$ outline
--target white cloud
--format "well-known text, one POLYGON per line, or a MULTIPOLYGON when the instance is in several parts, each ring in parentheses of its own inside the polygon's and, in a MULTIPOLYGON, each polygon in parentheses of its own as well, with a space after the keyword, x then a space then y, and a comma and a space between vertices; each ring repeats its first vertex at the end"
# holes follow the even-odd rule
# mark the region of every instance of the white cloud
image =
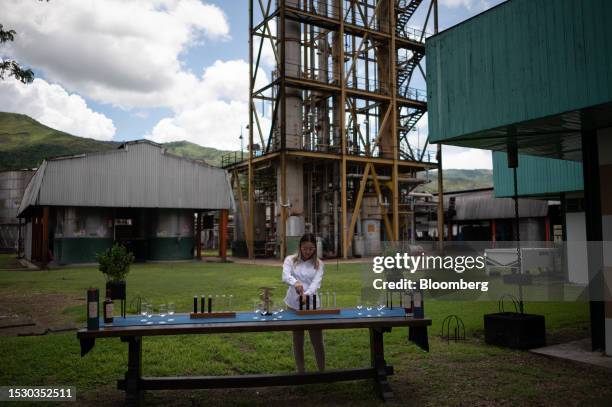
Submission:
POLYGON ((179 113, 172 118, 162 119, 154 128, 149 138, 157 142, 164 142, 185 140, 202 145, 210 146, 220 149, 236 149, 240 144, 239 138, 241 121, 236 119, 248 117, 248 104, 237 102, 226 102, 215 100, 192 109, 179 113))
MULTIPOLYGON (((217 6, 204 4, 198 0, 169 0, 139 1, 106 0, 102 2, 91 0, 68 0, 60 2, 42 3, 13 1, 2 22, 18 31, 18 39, 10 49, 10 53, 24 63, 42 70, 46 79, 60 84, 66 89, 96 101, 131 110, 134 117, 146 119, 147 107, 165 107, 175 114, 159 121, 146 137, 159 142, 186 140, 203 145, 232 149, 239 147, 240 127, 248 123, 248 102, 249 66, 244 60, 218 61, 198 73, 187 69, 181 59, 185 52, 204 41, 223 41, 229 38, 229 27, 226 17, 217 6)), ((262 69, 258 75, 258 87, 269 77, 269 69, 274 59, 270 44, 265 42, 262 54, 262 69)), ((261 120, 264 127, 269 126, 269 120, 261 120)))
MULTIPOLYGON (((467 148, 446 145, 442 145, 443 169, 492 169, 492 161, 491 152, 486 150, 467 148)), ((422 149, 428 133, 428 116, 426 112, 416 126, 420 135, 420 144, 417 148, 422 149)), ((437 145, 433 144, 428 146, 427 150, 434 154, 437 149, 437 145)), ((414 148, 417 139, 416 134, 411 134, 411 140, 414 148)))
POLYGON ((156 0, 152 1, 94 0, 69 0, 46 3, 13 0, 3 8, 2 24, 18 31, 17 40, 8 47, 11 54, 20 60, 43 71, 46 78, 53 82, 59 82, 67 89, 103 103, 108 103, 125 108, 156 106, 166 106, 174 101, 177 87, 182 88, 181 84, 195 81, 193 75, 183 69, 179 56, 193 46, 204 40, 223 40, 229 38, 229 27, 226 17, 217 6, 204 4, 197 0, 156 0))
MULTIPOLYGON (((10 54, 26 64, 42 70, 44 77, 70 91, 99 102, 109 104, 133 111, 132 116, 139 118, 147 118, 147 107, 165 107, 175 114, 158 122, 146 137, 159 141, 188 140, 199 144, 223 148, 237 148, 240 144, 238 137, 240 127, 248 122, 248 102, 249 68, 245 60, 217 61, 199 73, 192 72, 185 67, 181 57, 189 48, 209 40, 224 41, 229 38, 229 27, 226 17, 217 6, 204 4, 199 0, 168 0, 138 1, 107 0, 103 2, 91 0, 68 0, 52 4, 12 1, 2 18, 4 24, 18 31, 18 39, 8 50, 10 54)), ((263 68, 269 68, 273 60, 273 55, 269 44, 263 44, 263 68)), ((258 86, 270 76, 263 70, 258 74, 258 86)), ((269 122, 262 119, 262 126, 266 126, 269 122)), ((52 123, 61 122, 57 117, 52 123)))
POLYGON ((0 82, 0 111, 16 112, 25 114, 48 126, 74 135, 101 140, 111 140, 115 133, 115 127, 111 119, 102 114, 92 111, 87 105, 84 99, 78 95, 69 93, 58 84, 51 84, 42 79, 35 79, 32 84, 25 85, 18 81, 13 79, 0 82))
MULTIPOLYGON (((241 60, 217 61, 211 66, 204 70, 202 77, 195 82, 190 84, 191 89, 185 89, 184 97, 181 103, 174 106, 175 116, 160 120, 146 137, 159 143, 184 140, 203 145, 223 149, 236 149, 240 147, 239 137, 241 126, 248 124, 248 102, 249 70, 248 62, 241 60)), ((260 71, 257 86, 261 86, 268 78, 260 71)), ((264 131, 269 128, 269 118, 261 118, 261 123, 264 131)))
POLYGON ((478 149, 467 148, 443 145, 442 150, 442 159, 443 169, 492 169, 492 160, 491 151, 478 149))

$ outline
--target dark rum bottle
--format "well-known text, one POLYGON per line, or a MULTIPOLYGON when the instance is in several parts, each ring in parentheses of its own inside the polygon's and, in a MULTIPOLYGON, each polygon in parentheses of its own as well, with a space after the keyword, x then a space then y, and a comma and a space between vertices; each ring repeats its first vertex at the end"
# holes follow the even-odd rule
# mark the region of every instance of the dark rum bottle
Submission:
POLYGON ((109 324, 113 323, 114 304, 111 298, 111 294, 110 289, 107 289, 105 301, 104 299, 104 322, 105 324, 109 324))

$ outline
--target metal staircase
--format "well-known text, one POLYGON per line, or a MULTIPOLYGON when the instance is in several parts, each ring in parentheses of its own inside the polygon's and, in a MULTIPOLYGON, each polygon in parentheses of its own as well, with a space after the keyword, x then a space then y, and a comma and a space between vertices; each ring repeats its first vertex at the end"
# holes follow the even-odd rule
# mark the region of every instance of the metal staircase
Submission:
POLYGON ((413 73, 419 63, 424 56, 424 53, 413 51, 412 56, 407 59, 402 61, 398 61, 397 72, 397 83, 398 95, 404 98, 410 99, 408 93, 409 87, 408 87, 413 73))
POLYGON ((398 12, 396 24, 396 34, 403 37, 405 36, 405 29, 408 22, 419 6, 422 2, 422 0, 398 0, 396 4, 396 9, 398 12))

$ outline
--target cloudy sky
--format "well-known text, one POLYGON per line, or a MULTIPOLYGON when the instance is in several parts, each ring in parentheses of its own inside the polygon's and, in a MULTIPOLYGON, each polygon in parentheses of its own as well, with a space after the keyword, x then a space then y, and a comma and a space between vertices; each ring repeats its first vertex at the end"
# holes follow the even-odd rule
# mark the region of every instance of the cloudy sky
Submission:
MULTIPOLYGON (((159 142, 186 140, 202 145, 223 149, 239 149, 241 127, 248 122, 248 0, 52 0, 48 2, 29 0, 3 0, 0 22, 5 28, 17 31, 16 41, 2 46, 0 55, 15 58, 35 71, 36 78, 33 84, 23 85, 11 79, 0 82, 0 110, 26 114, 48 126, 79 136, 103 140, 129 140, 146 138, 159 142)), ((502 0, 440 0, 440 28, 445 29, 487 9, 502 0)), ((444 168, 491 168, 490 152, 455 148, 444 146, 444 168)), ((419 131, 424 137, 427 131, 426 120, 421 120, 419 131)))

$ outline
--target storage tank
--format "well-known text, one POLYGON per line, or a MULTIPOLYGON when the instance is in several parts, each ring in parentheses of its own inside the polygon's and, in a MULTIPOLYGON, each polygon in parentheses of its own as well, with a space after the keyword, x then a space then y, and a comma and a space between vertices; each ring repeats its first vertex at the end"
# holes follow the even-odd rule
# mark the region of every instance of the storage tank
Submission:
POLYGON ((16 218, 18 209, 26 187, 35 172, 32 170, 22 170, 20 171, 6 171, 0 172, 0 250, 16 250, 19 233, 18 219, 16 218))
POLYGON ((367 256, 375 256, 381 254, 381 221, 376 219, 366 219, 362 221, 362 233, 364 238, 365 254, 367 256))
POLYGON ((195 248, 194 227, 195 218, 192 210, 182 210, 160 209, 152 219, 152 223, 153 227, 152 234, 148 239, 148 259, 153 260, 185 260, 193 258, 195 248))

